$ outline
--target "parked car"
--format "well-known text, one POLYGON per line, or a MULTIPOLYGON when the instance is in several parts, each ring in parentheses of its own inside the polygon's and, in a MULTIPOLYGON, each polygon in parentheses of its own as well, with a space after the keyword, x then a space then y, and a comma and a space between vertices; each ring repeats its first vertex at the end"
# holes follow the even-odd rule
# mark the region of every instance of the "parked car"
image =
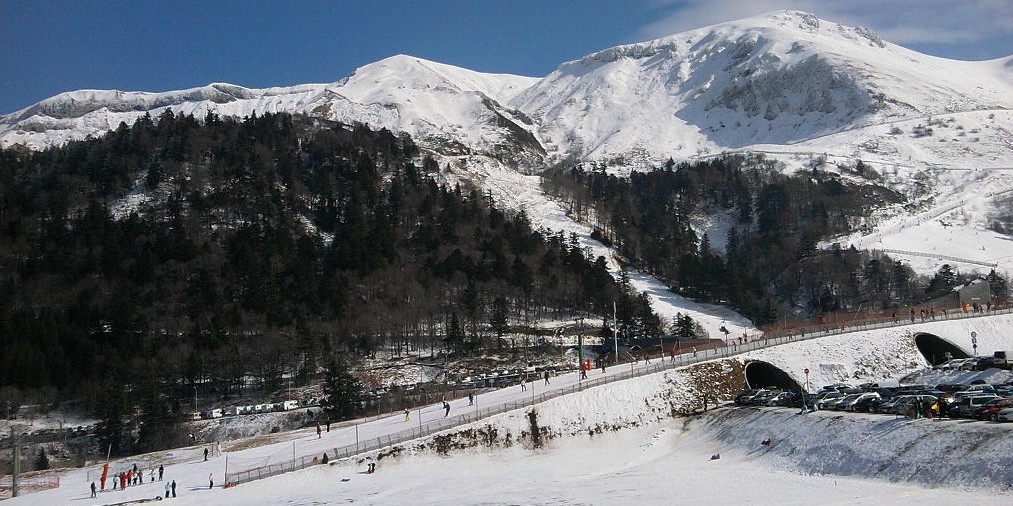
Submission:
POLYGON ((1008 408, 1001 410, 997 413, 996 417, 996 421, 1004 422, 1007 421, 1013 421, 1013 408, 1008 408))
POLYGON ((978 363, 984 359, 984 357, 972 357, 967 359, 960 365, 959 370, 968 371, 975 371, 978 363))
POLYGON ((993 363, 994 367, 1008 370, 1013 369, 1013 357, 1008 356, 1006 351, 995 351, 993 354, 993 363))
POLYGON ((879 405, 893 397, 894 396, 886 397, 878 395, 861 398, 852 406, 852 411, 861 412, 873 413, 879 405))
POLYGON ((933 404, 938 401, 933 395, 920 394, 910 395, 900 396, 900 398, 892 407, 891 412, 900 415, 907 415, 911 414, 910 409, 920 413, 924 413, 924 407, 926 403, 933 404))
POLYGON ((896 405, 901 402, 906 402, 910 401, 912 396, 908 395, 897 395, 873 406, 872 411, 874 413, 893 413, 896 405))
POLYGON ((1006 408, 1013 408, 1013 398, 1005 398, 1001 397, 987 402, 981 406, 972 410, 971 416, 976 419, 985 421, 986 420, 996 420, 998 412, 1006 408))
POLYGON ((778 390, 764 390, 752 398, 749 402, 750 405, 760 406, 764 406, 772 399, 782 392, 778 390))
POLYGON ((872 392, 866 392, 858 394, 852 394, 848 396, 840 402, 836 404, 835 409, 849 411, 857 411, 856 406, 861 401, 874 398, 879 398, 879 394, 872 392))
POLYGON ((851 386, 846 384, 841 383, 839 384, 833 384, 822 387, 822 391, 839 391, 852 388, 851 386))
POLYGON ((816 405, 816 409, 822 410, 833 409, 833 405, 840 401, 845 397, 845 393, 839 392, 834 391, 829 393, 823 397, 817 400, 816 405))
POLYGON ((946 392, 952 395, 953 394, 959 391, 963 391, 967 389, 968 385, 962 384, 940 384, 935 387, 938 390, 946 392))
POLYGON ((794 404, 796 395, 798 395, 793 392, 779 392, 773 397, 767 400, 765 405, 770 406, 791 406, 794 404))
POLYGON ((938 367, 942 370, 950 371, 954 370, 958 370, 963 363, 967 361, 967 358, 959 358, 950 360, 942 364, 938 367))
POLYGON ((753 397, 762 392, 766 390, 762 389, 747 389, 739 394, 734 400, 735 404, 740 405, 748 405, 753 397))
POLYGON ((948 414, 952 417, 959 417, 966 418, 971 416, 974 409, 983 405, 987 402, 994 399, 1000 398, 994 394, 981 394, 983 395, 969 396, 962 398, 949 408, 948 414))

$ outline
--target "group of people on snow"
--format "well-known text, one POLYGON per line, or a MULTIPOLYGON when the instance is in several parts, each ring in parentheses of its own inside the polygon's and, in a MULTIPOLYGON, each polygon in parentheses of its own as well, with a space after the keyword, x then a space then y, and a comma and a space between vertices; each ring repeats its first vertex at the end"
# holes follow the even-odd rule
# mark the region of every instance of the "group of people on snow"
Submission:
MULTIPOLYGON (((124 490, 128 487, 140 485, 144 484, 144 473, 143 469, 139 469, 136 463, 129 469, 110 475, 109 472, 110 466, 107 462, 103 467, 102 475, 100 477, 98 487, 94 481, 90 484, 91 497, 96 498, 99 491, 105 491, 107 482, 111 477, 112 483, 111 490, 124 490)), ((176 482, 173 480, 165 484, 165 498, 172 497, 176 497, 176 482)), ((160 464, 157 468, 157 481, 163 481, 165 468, 160 464)), ((153 484, 156 480, 156 468, 152 467, 149 471, 149 482, 153 484)))

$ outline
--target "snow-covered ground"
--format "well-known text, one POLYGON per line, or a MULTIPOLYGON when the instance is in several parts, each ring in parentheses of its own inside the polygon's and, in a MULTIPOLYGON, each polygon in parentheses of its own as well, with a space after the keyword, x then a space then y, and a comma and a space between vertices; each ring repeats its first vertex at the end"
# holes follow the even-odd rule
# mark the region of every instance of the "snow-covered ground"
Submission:
MULTIPOLYGON (((672 417, 701 409, 699 391, 721 381, 726 394, 740 387, 742 362, 761 359, 797 373, 803 366, 821 370, 820 364, 838 364, 826 370, 846 371, 854 381, 903 375, 923 361, 909 342, 917 331, 955 340, 969 329, 979 329, 979 340, 1005 347, 1005 331, 1013 322, 1009 314, 856 332, 801 341, 718 360, 614 382, 537 403, 533 421, 528 407, 506 412, 443 433, 351 459, 222 489, 226 464, 232 472, 313 454, 445 418, 439 404, 411 412, 408 421, 401 414, 334 426, 320 437, 311 429, 222 443, 224 454, 203 461, 201 446, 114 461, 113 470, 136 464, 145 469, 165 463, 167 479, 176 481, 179 504, 448 504, 677 504, 701 502, 783 504, 787 497, 818 504, 912 504, 935 500, 1008 502, 1013 473, 1009 465, 1010 425, 957 421, 907 420, 893 417, 816 413, 799 416, 792 410, 717 410, 704 416, 672 417), (529 436, 535 424, 544 444, 537 449, 529 436), (365 474, 366 464, 380 456, 376 474, 365 474), (775 441, 770 448, 758 445, 766 437, 775 441), (463 449, 438 452, 438 438, 445 447, 463 449), (208 490, 208 475, 214 473, 215 487, 208 490)), ((99 463, 60 473, 61 487, 12 499, 9 504, 109 504, 161 495, 165 482, 100 493, 97 499, 88 499, 88 484, 98 478, 99 463)), ((451 415, 524 399, 551 389, 572 389, 579 379, 576 373, 552 378, 548 387, 540 380, 479 395, 473 407, 464 399, 451 401, 451 415)), ((627 370, 624 366, 591 373, 591 380, 627 370)), ((839 377, 812 375, 814 386, 839 377)))

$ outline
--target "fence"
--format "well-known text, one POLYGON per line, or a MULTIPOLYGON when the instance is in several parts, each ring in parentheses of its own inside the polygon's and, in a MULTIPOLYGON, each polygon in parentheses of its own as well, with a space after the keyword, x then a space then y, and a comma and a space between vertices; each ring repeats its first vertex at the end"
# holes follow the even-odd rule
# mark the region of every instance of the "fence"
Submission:
MULTIPOLYGON (((522 401, 509 402, 444 419, 436 422, 425 423, 420 426, 343 447, 334 448, 334 459, 345 458, 427 436, 484 419, 494 415, 534 405, 548 400, 610 383, 715 359, 729 357, 768 347, 859 330, 869 330, 910 325, 924 322, 885 318, 877 320, 866 320, 854 325, 828 326, 823 330, 795 335, 789 333, 756 339, 740 344, 732 342, 725 346, 676 355, 667 359, 659 358, 652 363, 638 366, 631 362, 629 370, 625 370, 625 364, 614 365, 607 376, 600 375, 567 387, 536 394, 522 401)), ((316 454, 297 457, 292 460, 226 474, 226 486, 236 485, 306 468, 320 463, 320 457, 316 454)), ((945 318, 937 316, 938 320, 949 320, 1010 313, 1013 309, 1009 308, 985 313, 949 313, 945 318)), ((578 374, 573 369, 569 374, 578 374)))
MULTIPOLYGON (((20 477, 18 484, 19 496, 44 490, 58 488, 60 485, 60 479, 57 475, 53 477, 42 477, 32 478, 20 477)), ((12 497, 13 489, 13 477, 10 475, 0 477, 0 499, 7 499, 12 497)))

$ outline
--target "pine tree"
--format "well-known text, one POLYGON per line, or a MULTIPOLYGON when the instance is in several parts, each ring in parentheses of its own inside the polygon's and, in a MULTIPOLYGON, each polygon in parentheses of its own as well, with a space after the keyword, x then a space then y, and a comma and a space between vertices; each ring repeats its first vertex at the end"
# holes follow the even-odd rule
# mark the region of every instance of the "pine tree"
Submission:
POLYGON ((50 462, 44 448, 40 446, 39 452, 34 465, 34 470, 45 470, 50 469, 50 462))
POLYGON ((352 418, 361 410, 362 385, 348 372, 347 368, 339 366, 335 360, 331 359, 327 369, 324 386, 324 397, 321 408, 331 420, 342 420, 352 418))
POLYGON ((492 311, 490 315, 489 323, 498 339, 503 337, 503 335, 508 331, 507 318, 507 304, 505 298, 498 296, 494 299, 492 311))
POLYGON ((106 383, 98 400, 99 404, 98 415, 99 422, 96 428, 96 435, 102 447, 114 455, 120 455, 127 450, 125 417, 128 411, 128 405, 123 385, 110 380, 106 383))
POLYGON ((989 282, 991 294, 994 300, 999 303, 1005 303, 1009 297, 1009 288, 1007 279, 992 269, 986 278, 989 282))

